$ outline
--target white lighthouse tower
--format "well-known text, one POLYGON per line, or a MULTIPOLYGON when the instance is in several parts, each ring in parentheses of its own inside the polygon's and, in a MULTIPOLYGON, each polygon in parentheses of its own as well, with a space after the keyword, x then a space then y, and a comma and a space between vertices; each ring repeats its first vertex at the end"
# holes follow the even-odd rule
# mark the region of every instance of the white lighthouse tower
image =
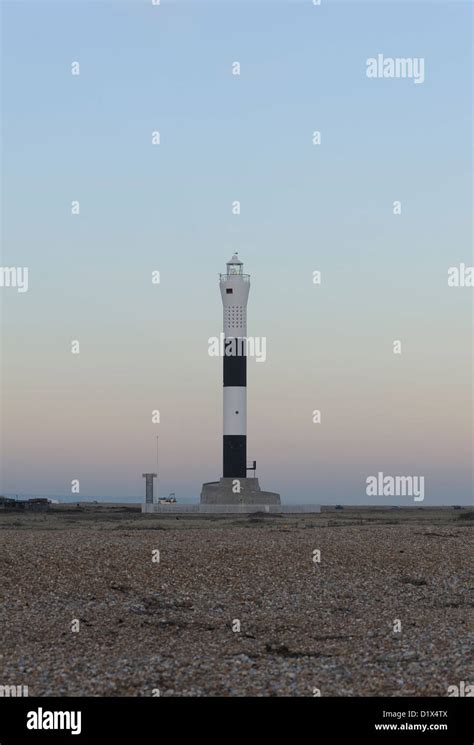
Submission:
POLYGON ((247 305, 250 287, 250 275, 243 273, 243 264, 236 252, 227 263, 226 274, 220 274, 220 289, 223 306, 224 343, 222 348, 223 356, 223 475, 219 482, 210 482, 203 484, 201 495, 201 504, 280 504, 280 496, 275 493, 261 491, 257 478, 247 478, 247 342, 247 305))
POLYGON ((250 276, 243 273, 243 264, 239 259, 235 253, 227 264, 227 273, 220 275, 220 289, 223 306, 224 344, 223 373, 223 478, 247 478, 246 423, 247 395, 246 396, 247 374, 246 339, 247 335, 247 305, 250 286, 250 276))

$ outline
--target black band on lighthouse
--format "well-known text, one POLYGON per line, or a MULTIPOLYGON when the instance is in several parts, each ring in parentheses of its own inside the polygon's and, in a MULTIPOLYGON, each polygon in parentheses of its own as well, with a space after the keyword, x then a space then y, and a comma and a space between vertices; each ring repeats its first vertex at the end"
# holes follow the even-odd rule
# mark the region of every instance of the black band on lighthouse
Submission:
POLYGON ((246 478, 247 473, 246 468, 246 435, 224 435, 223 440, 223 476, 226 478, 246 478))
MULTIPOLYGON (((227 356, 224 353, 223 364, 223 383, 224 387, 229 386, 241 386, 245 387, 247 383, 247 377, 246 373, 247 367, 246 362, 247 362, 245 354, 239 354, 227 356)), ((233 340, 231 339, 225 341, 225 349, 229 349, 233 340)))

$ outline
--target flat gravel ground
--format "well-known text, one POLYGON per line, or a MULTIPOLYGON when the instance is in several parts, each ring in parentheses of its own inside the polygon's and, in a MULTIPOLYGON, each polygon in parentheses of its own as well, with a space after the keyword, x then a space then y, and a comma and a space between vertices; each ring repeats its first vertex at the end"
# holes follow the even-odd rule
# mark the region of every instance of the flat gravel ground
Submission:
POLYGON ((172 696, 314 696, 319 689, 321 696, 446 696, 448 686, 472 679, 472 518, 468 510, 324 511, 320 515, 210 518, 147 516, 112 508, 108 510, 67 510, 35 515, 8 514, 0 517, 0 563, 1 625, 0 684, 28 685, 30 696, 172 696))

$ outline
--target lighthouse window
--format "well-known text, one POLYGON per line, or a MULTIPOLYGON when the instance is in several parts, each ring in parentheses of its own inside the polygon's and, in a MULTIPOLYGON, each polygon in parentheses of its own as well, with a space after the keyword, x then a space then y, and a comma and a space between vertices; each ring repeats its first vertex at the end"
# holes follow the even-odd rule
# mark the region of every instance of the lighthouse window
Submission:
POLYGON ((229 294, 233 294, 233 289, 231 288, 226 288, 226 293, 229 294))

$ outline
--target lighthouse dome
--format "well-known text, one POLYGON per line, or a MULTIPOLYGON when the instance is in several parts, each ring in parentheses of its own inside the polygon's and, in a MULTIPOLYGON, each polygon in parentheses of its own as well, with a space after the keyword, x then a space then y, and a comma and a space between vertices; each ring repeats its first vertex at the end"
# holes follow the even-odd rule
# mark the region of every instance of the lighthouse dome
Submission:
POLYGON ((243 262, 239 258, 237 253, 234 253, 231 259, 226 263, 227 269, 227 275, 243 275, 243 262))

